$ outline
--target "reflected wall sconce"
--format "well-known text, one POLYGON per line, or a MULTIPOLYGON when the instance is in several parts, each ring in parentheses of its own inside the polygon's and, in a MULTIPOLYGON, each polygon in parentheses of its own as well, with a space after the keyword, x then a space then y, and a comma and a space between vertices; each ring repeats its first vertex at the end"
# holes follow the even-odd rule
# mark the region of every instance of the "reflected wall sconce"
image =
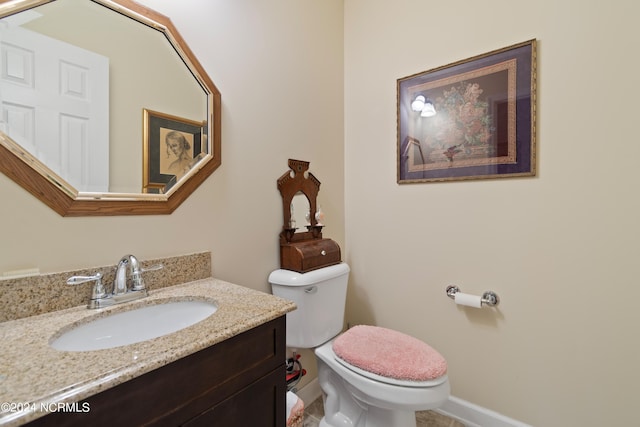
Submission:
POLYGON ((436 111, 432 101, 427 98, 423 95, 417 95, 414 100, 411 104, 412 111, 420 112, 421 117, 431 117, 436 115, 436 111))

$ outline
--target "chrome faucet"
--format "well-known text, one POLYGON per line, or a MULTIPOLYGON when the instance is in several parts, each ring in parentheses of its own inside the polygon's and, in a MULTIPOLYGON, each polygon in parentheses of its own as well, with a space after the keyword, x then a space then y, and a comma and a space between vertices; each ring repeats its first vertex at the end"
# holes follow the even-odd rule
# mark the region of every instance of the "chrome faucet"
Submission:
POLYGON ((102 274, 100 273, 90 276, 75 276, 71 277, 67 280, 67 284, 74 285, 92 281, 96 282, 93 289, 91 298, 88 304, 88 308, 100 308, 134 300, 145 297, 148 295, 142 276, 143 272, 158 270, 164 267, 161 263, 147 268, 141 268, 136 257, 132 255, 125 255, 117 264, 115 275, 111 292, 107 292, 102 282, 102 274), (131 285, 129 287, 128 274, 130 278, 131 285))
POLYGON ((132 255, 125 255, 117 264, 113 287, 113 295, 120 295, 126 293, 131 287, 128 286, 127 277, 127 270, 133 282, 134 274, 140 280, 139 264, 137 258, 132 255))

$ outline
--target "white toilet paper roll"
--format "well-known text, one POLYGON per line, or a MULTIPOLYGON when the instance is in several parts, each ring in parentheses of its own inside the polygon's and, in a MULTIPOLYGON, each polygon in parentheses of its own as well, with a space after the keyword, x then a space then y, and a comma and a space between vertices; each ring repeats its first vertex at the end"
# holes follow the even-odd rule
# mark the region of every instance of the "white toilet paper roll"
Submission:
POLYGON ((454 297, 455 303, 461 305, 473 307, 478 308, 482 308, 482 298, 481 296, 457 292, 454 297))

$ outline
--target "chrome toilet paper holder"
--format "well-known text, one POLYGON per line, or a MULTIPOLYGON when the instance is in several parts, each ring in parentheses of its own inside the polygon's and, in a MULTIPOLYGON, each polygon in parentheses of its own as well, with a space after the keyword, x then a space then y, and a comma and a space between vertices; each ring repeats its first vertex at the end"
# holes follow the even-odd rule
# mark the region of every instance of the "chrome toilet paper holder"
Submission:
MULTIPOLYGON (((493 307, 498 305, 500 301, 499 297, 495 292, 491 291, 487 291, 482 294, 481 300, 481 304, 493 307)), ((455 294, 461 291, 458 286, 453 285, 449 285, 446 289, 446 293, 449 298, 455 299, 455 294)))

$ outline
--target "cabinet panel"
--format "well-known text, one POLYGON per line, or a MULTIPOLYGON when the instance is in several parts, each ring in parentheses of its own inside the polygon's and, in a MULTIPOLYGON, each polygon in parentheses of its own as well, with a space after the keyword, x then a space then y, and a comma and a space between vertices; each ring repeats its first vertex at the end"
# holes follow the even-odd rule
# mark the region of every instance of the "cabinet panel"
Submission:
POLYGON ((209 427, 217 425, 222 426, 280 427, 286 425, 286 405, 280 404, 279 396, 286 396, 286 385, 281 383, 277 377, 281 377, 283 372, 276 370, 222 402, 184 425, 187 427, 209 427))

